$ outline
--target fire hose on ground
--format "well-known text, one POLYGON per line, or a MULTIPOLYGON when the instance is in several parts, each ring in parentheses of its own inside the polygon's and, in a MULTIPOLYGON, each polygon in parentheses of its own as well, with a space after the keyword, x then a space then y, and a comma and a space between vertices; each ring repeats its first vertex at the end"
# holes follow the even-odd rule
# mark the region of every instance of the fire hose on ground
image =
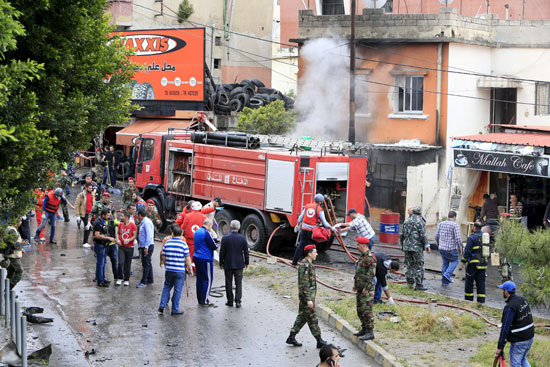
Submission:
MULTIPOLYGON (((394 298, 394 301, 418 304, 425 304, 427 305, 431 304, 438 306, 462 310, 474 314, 488 324, 492 326, 498 327, 498 324, 491 321, 478 311, 465 307, 447 303, 434 302, 426 300, 420 300, 401 298, 394 298)), ((270 244, 276 232, 285 225, 280 225, 273 231, 268 240, 266 247, 267 256, 251 253, 251 255, 265 260, 269 257, 274 259, 278 262, 292 267, 296 269, 297 267, 292 265, 291 261, 283 258, 272 255, 269 250, 270 244)), ((318 283, 328 288, 342 293, 351 294, 355 294, 356 292, 351 291, 339 288, 326 283, 320 280, 318 276, 316 278, 318 283)), ((337 233, 336 237, 341 247, 343 247, 345 253, 355 262, 357 259, 349 251, 343 241, 339 233, 337 233)), ((342 273, 345 273, 335 268, 322 265, 314 265, 314 267, 342 273)), ((550 324, 536 324, 535 327, 546 328, 550 328, 550 324)), ((333 222, 329 212, 329 222, 332 226, 333 222)), ((407 281, 390 281, 393 283, 404 283, 407 281)), ((399 272, 396 274, 405 275, 405 274, 399 272)), ((335 216, 333 221, 336 221, 335 216)))

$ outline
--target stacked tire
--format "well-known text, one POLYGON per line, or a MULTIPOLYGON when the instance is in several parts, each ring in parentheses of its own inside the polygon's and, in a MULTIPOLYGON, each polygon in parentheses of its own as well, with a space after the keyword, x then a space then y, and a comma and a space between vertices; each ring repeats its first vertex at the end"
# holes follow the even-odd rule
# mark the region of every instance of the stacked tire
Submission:
POLYGON ((214 86, 208 81, 207 90, 208 95, 207 97, 209 108, 219 114, 229 114, 232 112, 240 112, 245 106, 253 109, 261 107, 278 100, 284 100, 286 110, 294 108, 294 100, 286 96, 276 89, 267 88, 259 79, 255 78, 251 80, 244 80, 240 83, 222 84, 214 86))

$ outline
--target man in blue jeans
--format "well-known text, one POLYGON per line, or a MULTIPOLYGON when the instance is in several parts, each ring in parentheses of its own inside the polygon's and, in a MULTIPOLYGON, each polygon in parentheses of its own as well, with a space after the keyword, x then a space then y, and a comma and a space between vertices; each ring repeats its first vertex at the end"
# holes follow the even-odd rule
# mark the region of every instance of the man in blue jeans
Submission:
POLYGON ((148 217, 145 209, 141 208, 138 212, 137 217, 140 222, 138 238, 138 247, 142 264, 142 277, 140 283, 135 287, 140 288, 144 287, 148 284, 153 284, 153 270, 151 262, 151 258, 154 250, 154 226, 152 222, 148 217))
POLYGON ((106 247, 109 242, 116 241, 115 238, 109 236, 108 233, 107 222, 110 218, 111 214, 110 209, 104 208, 101 213, 99 218, 96 221, 94 225, 94 251, 96 255, 96 272, 95 274, 98 287, 108 287, 108 285, 105 281, 104 274, 106 259, 106 247))
POLYGON ((450 210, 447 220, 440 222, 437 228, 435 238, 437 244, 438 244, 440 253, 442 258, 442 285, 447 286, 452 283, 453 283, 452 276, 459 261, 459 257, 462 252, 462 243, 460 231, 458 224, 456 222, 456 212, 450 210))
POLYGON ((501 330, 495 356, 501 357, 506 341, 511 342, 509 351, 511 367, 529 367, 531 366, 527 360, 527 356, 534 340, 535 331, 532 314, 528 303, 525 297, 516 295, 516 286, 514 282, 510 281, 506 281, 497 288, 503 289, 503 296, 506 300, 506 305, 503 310, 501 330))
POLYGON ((183 230, 177 224, 173 224, 171 228, 172 233, 172 237, 165 242, 161 251, 160 264, 161 268, 164 265, 166 269, 165 274, 165 280, 158 312, 162 314, 169 300, 171 289, 174 288, 172 299, 171 315, 181 315, 185 312, 179 309, 179 304, 185 279, 185 274, 186 270, 192 275, 192 266, 188 247, 182 237, 183 230))

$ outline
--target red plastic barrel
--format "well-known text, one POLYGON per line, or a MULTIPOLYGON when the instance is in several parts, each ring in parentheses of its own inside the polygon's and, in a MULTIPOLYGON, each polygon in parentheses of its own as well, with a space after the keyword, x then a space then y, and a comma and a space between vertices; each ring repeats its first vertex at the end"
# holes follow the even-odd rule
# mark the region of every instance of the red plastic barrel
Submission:
POLYGON ((400 216, 399 213, 381 213, 380 217, 380 221, 379 242, 389 244, 398 244, 399 240, 399 220, 400 216))

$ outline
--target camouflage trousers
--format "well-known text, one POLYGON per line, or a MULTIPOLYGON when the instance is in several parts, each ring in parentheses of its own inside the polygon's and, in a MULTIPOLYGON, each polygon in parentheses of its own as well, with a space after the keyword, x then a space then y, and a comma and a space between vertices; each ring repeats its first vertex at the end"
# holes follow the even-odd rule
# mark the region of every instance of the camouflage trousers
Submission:
POLYGON ((307 323, 313 336, 316 338, 322 334, 318 325, 318 319, 314 308, 307 307, 307 302, 300 301, 299 308, 299 312, 296 318, 294 325, 290 331, 291 334, 294 335, 298 334, 301 329, 307 323))
POLYGON ((69 215, 68 208, 67 204, 61 201, 60 206, 61 207, 64 219, 69 219, 69 215))
POLYGON ((417 284, 422 284, 424 276, 424 259, 423 252, 409 251, 405 251, 404 259, 404 263, 407 269, 406 272, 406 277, 407 283, 411 285, 416 283, 417 284))
POLYGON ((367 295, 363 295, 362 290, 357 290, 356 297, 356 301, 357 313, 358 317, 361 322, 361 329, 366 330, 372 331, 374 327, 373 301, 373 297, 371 294, 367 295))
POLYGON ((18 282, 22 279, 23 269, 20 258, 7 258, 0 263, 0 267, 1 266, 7 269, 7 276, 10 280, 10 289, 13 289, 18 282))

